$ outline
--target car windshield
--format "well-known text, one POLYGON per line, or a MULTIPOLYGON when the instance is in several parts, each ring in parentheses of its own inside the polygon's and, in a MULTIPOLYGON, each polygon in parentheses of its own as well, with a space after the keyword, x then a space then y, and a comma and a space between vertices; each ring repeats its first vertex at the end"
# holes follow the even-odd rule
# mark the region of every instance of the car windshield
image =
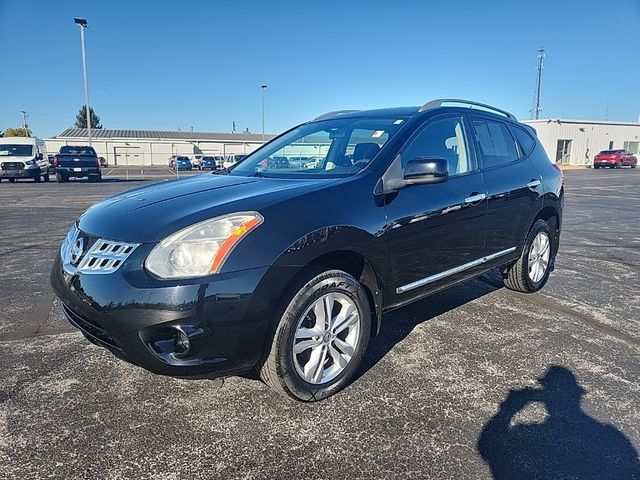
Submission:
POLYGON ((91 147, 66 146, 61 146, 59 154, 78 155, 76 156, 88 155, 95 156, 96 154, 95 150, 91 147))
POLYGON ((33 145, 15 144, 2 144, 0 147, 0 156, 33 156, 33 145))
POLYGON ((405 118, 358 118, 334 119, 304 124, 290 131, 249 155, 231 169, 230 175, 277 177, 343 177, 355 174, 367 166, 386 142, 398 130, 405 118))
POLYGON ((621 150, 603 150, 605 151, 601 151, 600 154, 616 154, 622 152, 621 150))

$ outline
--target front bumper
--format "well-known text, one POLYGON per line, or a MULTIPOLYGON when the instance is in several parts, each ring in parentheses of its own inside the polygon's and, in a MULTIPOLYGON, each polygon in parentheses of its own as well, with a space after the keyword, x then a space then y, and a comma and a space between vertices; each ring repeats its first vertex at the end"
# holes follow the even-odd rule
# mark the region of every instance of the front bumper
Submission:
POLYGON ((141 268, 148 249, 143 243, 125 262, 119 270, 109 274, 67 274, 63 269, 58 254, 51 275, 51 283, 62 304, 67 319, 93 343, 108 349, 118 357, 158 374, 182 377, 214 377, 228 375, 248 370, 258 361, 262 352, 267 324, 265 320, 269 299, 255 292, 265 274, 267 267, 215 275, 198 281, 168 282, 154 279, 141 268), (187 332, 190 347, 186 355, 173 350, 173 336, 178 331, 187 332))
POLYGON ((35 178, 41 174, 40 168, 34 168, 28 169, 0 169, 0 178, 35 178))

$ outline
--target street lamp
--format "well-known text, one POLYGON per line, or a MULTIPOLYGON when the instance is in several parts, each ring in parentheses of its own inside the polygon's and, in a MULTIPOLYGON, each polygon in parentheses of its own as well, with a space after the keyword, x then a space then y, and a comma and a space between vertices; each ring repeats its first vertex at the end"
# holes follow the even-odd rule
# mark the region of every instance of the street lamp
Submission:
POLYGON ((84 90, 85 104, 87 128, 89 146, 92 146, 89 100, 88 85, 87 68, 86 61, 85 38, 84 31, 88 26, 87 20, 79 17, 75 17, 74 21, 80 28, 81 45, 83 68, 84 90))
POLYGON ((266 84, 262 84, 261 86, 260 84, 261 94, 262 114, 262 140, 264 144, 265 138, 265 118, 264 97, 264 92, 267 87, 267 85, 266 84))

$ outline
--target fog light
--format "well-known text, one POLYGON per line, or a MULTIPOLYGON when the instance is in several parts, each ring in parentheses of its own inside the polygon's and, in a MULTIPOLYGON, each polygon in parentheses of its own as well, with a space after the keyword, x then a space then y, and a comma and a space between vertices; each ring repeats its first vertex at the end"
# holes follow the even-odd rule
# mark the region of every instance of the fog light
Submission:
POLYGON ((175 327, 176 335, 174 338, 174 354, 178 357, 182 357, 189 353, 190 347, 190 341, 188 335, 183 331, 179 328, 175 327))

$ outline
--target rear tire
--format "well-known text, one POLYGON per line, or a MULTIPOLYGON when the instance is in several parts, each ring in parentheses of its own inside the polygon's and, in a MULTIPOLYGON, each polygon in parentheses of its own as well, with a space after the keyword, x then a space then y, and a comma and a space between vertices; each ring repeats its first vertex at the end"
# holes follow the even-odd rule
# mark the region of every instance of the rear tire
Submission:
POLYGON ((68 177, 65 175, 61 173, 56 173, 56 179, 57 183, 64 183, 68 181, 68 177))
POLYGON ((315 402, 333 395, 349 384, 364 357, 370 336, 371 322, 371 308, 364 288, 355 278, 343 271, 315 269, 292 285, 285 297, 288 301, 273 335, 272 341, 258 369, 262 380, 275 391, 299 401, 315 402))
POLYGON ((43 175, 44 182, 49 182, 50 180, 50 172, 47 168, 47 170, 46 174, 43 175))
POLYGON ((547 222, 543 220, 537 220, 529 232, 527 236, 523 250, 519 259, 505 271, 504 284, 508 289, 524 293, 532 293, 541 289, 546 283, 549 277, 556 253, 552 234, 547 222))
POLYGON ((16 179, 14 178, 10 178, 7 180, 11 183, 15 183, 16 181, 16 179))

